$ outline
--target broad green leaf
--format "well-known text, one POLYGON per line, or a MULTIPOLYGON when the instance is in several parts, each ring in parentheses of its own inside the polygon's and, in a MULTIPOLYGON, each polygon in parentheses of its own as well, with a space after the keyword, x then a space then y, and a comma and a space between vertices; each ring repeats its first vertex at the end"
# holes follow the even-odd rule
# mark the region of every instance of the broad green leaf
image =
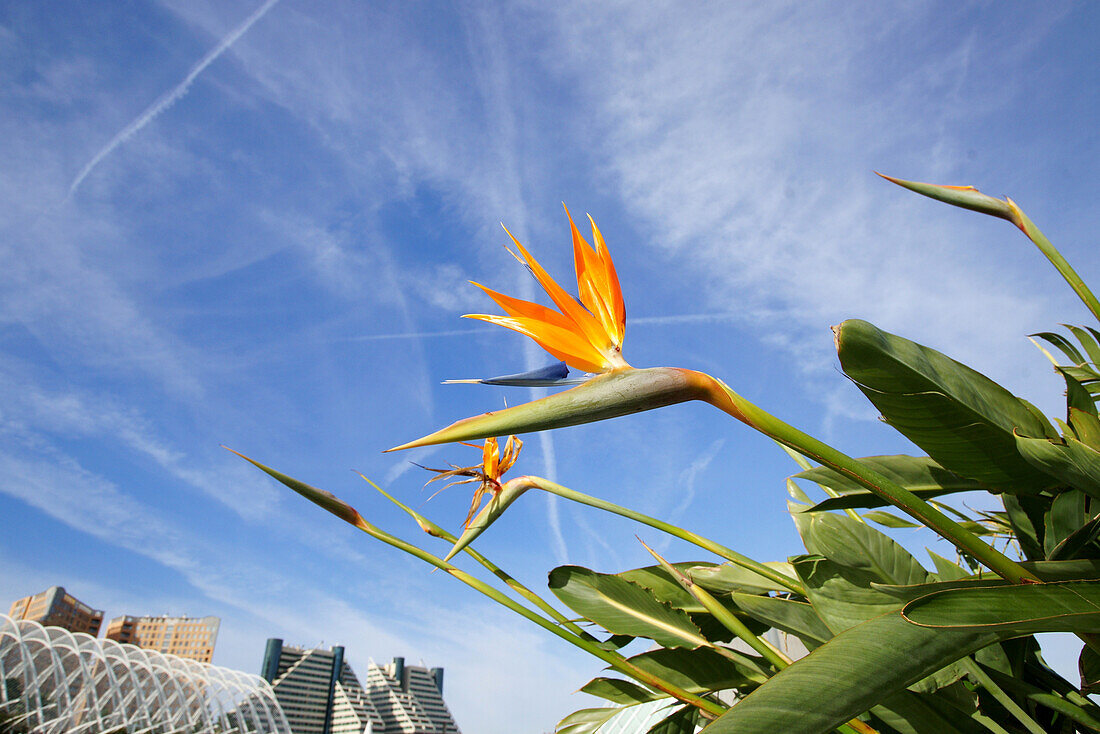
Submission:
MULTIPOLYGON (((1100 731, 1100 709, 1094 704, 1085 700, 1082 705, 1075 705, 1054 691, 1046 690, 1020 678, 987 668, 986 672, 994 682, 1008 693, 1014 694, 1019 698, 1027 699, 1051 709, 1086 727, 1086 730, 1100 731)), ((1073 726, 1061 730, 1071 732, 1081 731, 1073 726)))
POLYGON ((582 687, 579 691, 623 705, 630 705, 668 697, 668 694, 653 691, 634 682, 615 678, 597 677, 582 687))
POLYGON ((621 707, 604 707, 602 708, 589 708, 576 711, 559 721, 555 729, 556 734, 594 734, 600 727, 614 716, 625 709, 621 707))
POLYGON ((1039 332, 1028 336, 1037 337, 1042 339, 1058 349, 1063 353, 1072 365, 1080 365, 1087 361, 1077 348, 1067 339, 1063 336, 1055 332, 1039 332))
POLYGON ((957 707, 951 699, 934 694, 903 691, 892 695, 871 710, 873 714, 900 734, 926 734, 933 731, 939 734, 989 734, 989 730, 971 718, 972 713, 957 707))
MULTIPOLYGON (((709 591, 717 593, 729 593, 736 591, 752 594, 762 594, 772 591, 783 592, 789 589, 752 571, 730 563, 724 563, 720 565, 700 564, 689 567, 686 572, 692 580, 709 591)), ((795 580, 795 572, 788 562, 766 562, 765 565, 795 580)), ((682 568, 682 563, 676 566, 682 568)))
MULTIPOLYGON (((618 573, 614 575, 622 579, 636 584, 650 591, 657 600, 664 602, 668 602, 674 607, 693 612, 705 611, 701 604, 690 594, 664 569, 658 565, 634 569, 618 573)), ((702 566, 704 562, 681 562, 673 565, 683 572, 692 567, 702 566)))
POLYGON ((1080 675, 1080 687, 1083 692, 1090 694, 1100 692, 1100 654, 1085 644, 1079 656, 1078 668, 1080 675))
POLYGON ((740 689, 761 684, 771 675, 771 667, 759 657, 743 654, 730 650, 731 658, 707 648, 692 650, 682 648, 654 650, 631 657, 628 661, 637 667, 689 692, 698 694, 727 689, 740 689))
POLYGON ((1071 406, 1068 411, 1070 424, 1078 440, 1095 449, 1100 448, 1100 419, 1091 413, 1071 406))
POLYGON ((890 611, 898 611, 902 605, 899 600, 872 588, 871 584, 881 579, 878 575, 840 565, 820 556, 803 556, 792 559, 793 565, 806 587, 807 596, 816 613, 834 635, 890 611))
POLYGON ((893 514, 883 511, 873 510, 863 514, 864 518, 886 527, 897 529, 905 529, 921 527, 921 525, 901 518, 893 514))
POLYGON ((817 614, 811 604, 777 597, 763 596, 734 592, 732 596, 735 604, 745 612, 768 625, 799 638, 808 648, 813 649, 831 638, 833 634, 817 614))
POLYGON ((964 589, 996 587, 1002 587, 1008 585, 1006 581, 990 574, 982 578, 972 576, 962 579, 911 585, 896 585, 874 584, 875 590, 906 603, 937 592, 964 589))
MULTIPOLYGON (((917 457, 905 455, 885 455, 859 458, 860 462, 924 499, 950 493, 976 490, 983 491, 988 490, 986 486, 972 479, 961 477, 945 469, 929 457, 917 457)), ((826 499, 806 511, 813 512, 839 509, 880 507, 888 503, 851 478, 826 467, 818 467, 798 474, 793 478, 812 481, 838 492, 843 496, 826 499)))
POLYGON ((1055 480, 1019 456, 1013 431, 1032 436, 1054 436, 1054 429, 1033 413, 1025 403, 988 378, 937 351, 880 330, 865 321, 849 320, 836 327, 836 341, 842 370, 853 379, 890 425, 919 446, 944 468, 1006 492, 1035 492, 1056 484, 1055 480))
POLYGON ((1033 560, 1046 558, 1043 548, 1044 518, 1049 507, 1049 499, 1043 497, 1021 496, 1005 494, 1001 497, 1016 538, 1026 558, 1033 560))
POLYGON ((957 580, 968 577, 970 574, 959 565, 942 557, 930 550, 926 549, 936 568, 936 572, 940 581, 950 581, 957 580))
POLYGON ((1094 497, 1100 498, 1100 452, 1068 436, 1058 439, 1030 438, 1017 434, 1015 438, 1021 455, 1033 466, 1069 485, 1094 497))
POLYGON ((612 633, 650 638, 665 647, 685 647, 694 648, 708 643, 684 611, 657 600, 648 590, 613 575, 599 574, 588 569, 575 566, 562 566, 550 571, 549 588, 569 608, 612 633))
POLYGON ((1100 365, 1100 333, 1090 327, 1082 328, 1067 324, 1062 324, 1075 335, 1084 349, 1089 361, 1095 365, 1100 365))
POLYGON ((774 676, 705 729, 705 734, 759 734, 763 732, 797 732, 801 734, 823 734, 882 702, 895 693, 967 654, 996 641, 998 635, 987 631, 959 630, 935 630, 908 624, 897 612, 881 615, 845 631, 774 676))
POLYGON ((620 649, 634 640, 635 638, 629 635, 612 635, 612 636, 598 644, 601 649, 612 651, 620 649))
POLYGON ((699 718, 699 710, 692 706, 682 706, 667 717, 648 729, 647 734, 694 734, 699 718))
POLYGON ((1073 490, 1068 490, 1060 493, 1055 497, 1045 518, 1044 543, 1047 558, 1054 559, 1052 555, 1054 549, 1085 525, 1090 518, 1086 511, 1087 497, 1084 493, 1073 490))
POLYGON ((1100 632, 1100 581, 1073 581, 1065 582, 1015 585, 1011 586, 955 589, 930 594, 906 603, 902 615, 913 624, 938 629, 977 628, 1020 635, 1042 632, 1100 632))
POLYGON ((890 584, 906 584, 923 583, 929 580, 929 574, 909 552, 887 535, 865 524, 844 515, 824 513, 812 515, 808 526, 802 533, 803 542, 810 553, 820 554, 836 564, 868 573, 878 582, 890 584))
POLYGON ((1066 384, 1067 407, 1083 411, 1094 416, 1096 415, 1096 406, 1092 397, 1084 386, 1080 382, 1070 375, 1065 372, 1063 368, 1056 368, 1062 374, 1066 384))
POLYGON ((1041 579, 1048 582, 1096 579, 1100 579, 1100 559, 1082 559, 1047 561, 1025 561, 1020 564, 1041 579))

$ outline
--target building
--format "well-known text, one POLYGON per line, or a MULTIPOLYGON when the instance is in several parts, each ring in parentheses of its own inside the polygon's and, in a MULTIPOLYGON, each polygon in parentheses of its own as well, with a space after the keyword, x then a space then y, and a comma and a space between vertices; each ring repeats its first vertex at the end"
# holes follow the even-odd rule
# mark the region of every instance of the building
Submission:
POLYGON ((318 648, 311 649, 284 645, 282 640, 273 638, 268 640, 261 672, 261 676, 270 683, 294 734, 379 734, 386 731, 385 723, 371 704, 365 692, 350 666, 344 659, 344 648, 339 646, 326 650, 318 648))
POLYGON ((442 698, 443 669, 406 666, 402 657, 385 666, 369 663, 364 687, 346 660, 343 647, 337 646, 327 650, 286 646, 280 639, 268 639, 261 675, 270 682, 293 734, 461 734, 442 698))
POLYGON ((211 616, 201 618, 158 616, 135 617, 122 615, 109 621, 105 635, 107 639, 206 663, 211 661, 220 624, 219 618, 211 616))
POLYGON ((186 732, 190 734, 222 734, 226 732, 247 732, 251 734, 292 734, 269 684, 258 676, 69 631, 0 615, 0 732, 99 734, 123 732, 186 732))
POLYGON ((81 632, 94 637, 98 635, 103 618, 104 611, 93 609, 67 593, 63 587, 53 586, 43 592, 17 600, 11 606, 9 614, 13 619, 34 621, 46 626, 60 627, 71 632, 81 632))
POLYGON ((368 665, 367 682, 367 693, 370 700, 388 726, 383 730, 371 734, 461 734, 443 699, 443 668, 430 668, 405 665, 404 658, 396 657, 383 667, 372 663, 368 665))

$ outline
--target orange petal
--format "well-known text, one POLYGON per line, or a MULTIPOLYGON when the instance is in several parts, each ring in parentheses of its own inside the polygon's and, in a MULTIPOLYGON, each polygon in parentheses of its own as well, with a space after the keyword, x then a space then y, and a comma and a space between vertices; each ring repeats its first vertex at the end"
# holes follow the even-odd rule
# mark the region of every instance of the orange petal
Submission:
POLYGON ((571 330, 533 319, 479 314, 466 314, 463 318, 472 318, 496 324, 523 334, 531 338, 549 353, 573 367, 586 372, 602 372, 612 367, 603 353, 596 349, 582 337, 571 330))
POLYGON ((488 288, 478 283, 469 281, 474 285, 481 289, 491 298, 510 316, 524 318, 530 318, 552 324, 567 330, 574 330, 574 323, 562 314, 539 304, 511 297, 488 288))
POLYGON ((596 251, 603 266, 604 274, 604 288, 601 294, 607 304, 613 320, 614 329, 611 333, 617 347, 622 345, 625 332, 625 306, 620 285, 614 265, 603 237, 593 219, 589 216, 592 228, 596 251))
POLYGON ((567 208, 563 203, 570 224, 574 251, 575 269, 580 299, 584 305, 601 323, 608 334, 612 333, 608 326, 611 322, 610 313, 600 295, 603 268, 596 253, 579 232, 567 208))
POLYGON ((483 448, 483 455, 482 468, 486 475, 495 479, 499 475, 497 474, 499 463, 499 451, 498 442, 495 437, 486 438, 483 448))
POLYGON ((538 281, 563 314, 572 320, 576 325, 576 331, 586 339, 597 351, 613 347, 608 335, 594 316, 590 313, 567 292, 558 285, 512 234, 504 228, 522 255, 538 281))

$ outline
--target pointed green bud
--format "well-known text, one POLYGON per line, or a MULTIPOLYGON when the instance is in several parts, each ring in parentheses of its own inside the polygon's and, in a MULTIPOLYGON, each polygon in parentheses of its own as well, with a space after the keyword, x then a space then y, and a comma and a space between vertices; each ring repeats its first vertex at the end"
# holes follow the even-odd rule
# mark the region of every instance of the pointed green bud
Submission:
POLYGON ((1024 228, 1020 211, 1011 200, 997 198, 984 194, 972 186, 949 186, 910 181, 889 176, 876 172, 881 177, 907 189, 939 201, 1004 219, 1011 222, 1022 229, 1024 228))
POLYGON ((525 404, 461 420, 436 432, 388 450, 392 451, 430 445, 546 430, 599 421, 692 400, 709 400, 714 393, 714 378, 690 370, 662 367, 643 369, 626 368, 599 375, 574 388, 525 404))

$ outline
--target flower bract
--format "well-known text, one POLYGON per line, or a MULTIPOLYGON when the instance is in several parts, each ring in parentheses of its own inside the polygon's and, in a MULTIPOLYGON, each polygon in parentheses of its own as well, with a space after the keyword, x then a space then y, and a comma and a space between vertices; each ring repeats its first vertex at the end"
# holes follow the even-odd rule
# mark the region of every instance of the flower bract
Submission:
POLYGON ((507 315, 469 314, 464 316, 497 324, 527 335, 551 354, 574 368, 585 372, 600 373, 628 367, 621 354, 625 330, 625 308, 617 275, 603 237, 591 217, 593 246, 583 238, 569 215, 573 242, 575 267, 579 297, 575 298, 555 281, 516 238, 505 228, 519 252, 514 256, 528 268, 556 306, 558 310, 508 296, 474 282, 503 309, 507 315))

